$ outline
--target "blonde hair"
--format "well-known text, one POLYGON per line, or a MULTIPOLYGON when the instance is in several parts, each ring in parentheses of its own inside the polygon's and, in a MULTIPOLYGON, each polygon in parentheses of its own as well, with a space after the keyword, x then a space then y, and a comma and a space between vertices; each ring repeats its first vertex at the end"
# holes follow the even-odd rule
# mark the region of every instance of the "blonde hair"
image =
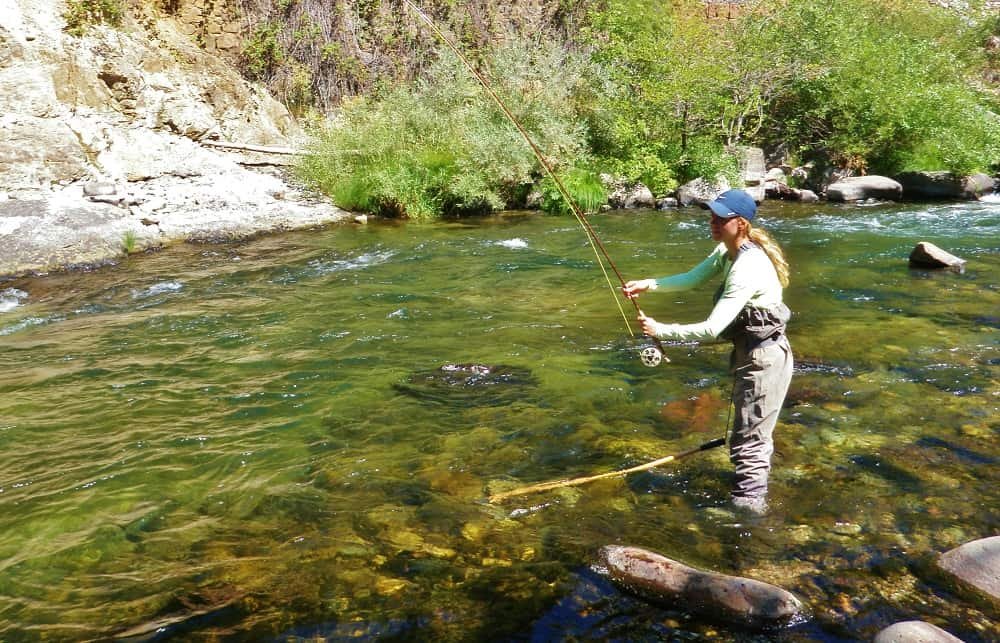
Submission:
POLYGON ((762 229, 753 228, 751 224, 744 219, 746 226, 746 235, 751 241, 762 249, 771 261, 777 274, 779 281, 782 287, 787 287, 789 282, 789 267, 787 261, 781 248, 776 241, 774 241, 768 233, 762 229))

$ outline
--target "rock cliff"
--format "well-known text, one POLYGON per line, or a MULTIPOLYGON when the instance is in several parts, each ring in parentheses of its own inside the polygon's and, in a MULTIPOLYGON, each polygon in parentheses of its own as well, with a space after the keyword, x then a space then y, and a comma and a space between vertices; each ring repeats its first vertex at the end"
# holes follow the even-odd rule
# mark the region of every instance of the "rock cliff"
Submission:
POLYGON ((0 277, 110 259, 123 252, 123 239, 129 239, 128 249, 140 249, 184 239, 234 237, 270 229, 298 227, 342 219, 346 214, 325 203, 307 201, 276 172, 264 173, 248 170, 246 165, 270 162, 206 148, 202 143, 214 138, 270 146, 295 146, 301 133, 287 109, 259 87, 249 84, 223 60, 203 50, 184 33, 186 26, 150 8, 131 9, 117 28, 92 24, 79 37, 67 33, 67 4, 58 0, 0 0, 0 277), (96 190, 104 195, 84 195, 84 185, 96 182, 112 188, 96 190))

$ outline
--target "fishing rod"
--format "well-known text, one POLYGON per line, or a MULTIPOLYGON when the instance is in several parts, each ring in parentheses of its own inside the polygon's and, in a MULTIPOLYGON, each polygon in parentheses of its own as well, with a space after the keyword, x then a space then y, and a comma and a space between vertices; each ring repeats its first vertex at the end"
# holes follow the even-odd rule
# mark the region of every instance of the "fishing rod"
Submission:
POLYGON ((727 442, 729 434, 729 427, 733 410, 732 399, 735 386, 735 380, 730 395, 730 404, 723 436, 703 443, 695 447, 679 453, 663 457, 643 464, 620 470, 569 479, 563 479, 535 484, 489 495, 488 501, 495 504, 510 498, 565 487, 581 485, 598 480, 623 476, 633 473, 643 471, 701 452, 724 446, 727 442))
POLYGON ((723 446, 726 442, 726 438, 718 438, 704 443, 698 446, 679 453, 663 457, 644 464, 631 467, 631 468, 571 479, 564 479, 522 487, 508 491, 492 494, 488 499, 490 503, 498 503, 510 498, 548 490, 572 486, 576 486, 602 479, 624 476, 628 474, 647 470, 693 454, 723 446))
MULTIPOLYGON (((428 26, 447 47, 452 51, 474 76, 507 118, 516 128, 529 147, 549 178, 554 182, 558 191, 586 233, 597 260, 624 320, 629 334, 634 337, 630 323, 623 309, 615 287, 612 283, 605 267, 604 259, 611 268, 624 289, 626 282, 582 210, 577 204, 527 131, 486 79, 475 67, 460 50, 412 0, 403 0, 428 26)), ((654 346, 649 346, 640 351, 640 358, 645 366, 654 367, 664 361, 669 362, 658 337, 650 336, 654 346)), ((639 316, 644 316, 635 298, 629 298, 639 316)))

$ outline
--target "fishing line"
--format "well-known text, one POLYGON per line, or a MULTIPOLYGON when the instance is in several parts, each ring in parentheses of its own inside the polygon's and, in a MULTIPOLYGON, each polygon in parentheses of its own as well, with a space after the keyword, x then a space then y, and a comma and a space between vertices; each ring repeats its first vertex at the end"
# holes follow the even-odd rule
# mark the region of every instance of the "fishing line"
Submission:
MULTIPOLYGON (((604 276, 631 337, 635 336, 617 293, 605 266, 604 259, 614 272, 623 289, 626 283, 603 244, 581 209, 573 199, 540 150, 526 130, 485 78, 456 46, 419 7, 410 0, 403 0, 431 29, 444 44, 452 51, 474 76, 508 119, 517 129, 550 179, 554 182, 558 191, 585 232, 604 276)), ((661 360, 669 362, 657 337, 650 337, 656 347, 648 347, 642 350, 640 356, 646 366, 657 366, 661 360)), ((638 313, 643 314, 635 299, 629 298, 638 313)))

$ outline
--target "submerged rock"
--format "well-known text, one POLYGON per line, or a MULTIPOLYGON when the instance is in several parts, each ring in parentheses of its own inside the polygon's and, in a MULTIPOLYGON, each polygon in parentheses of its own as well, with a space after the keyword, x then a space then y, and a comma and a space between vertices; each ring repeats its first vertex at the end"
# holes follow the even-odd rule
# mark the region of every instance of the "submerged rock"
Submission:
POLYGON ((605 546, 600 551, 600 559, 611 579, 625 589, 649 601, 669 604, 685 611, 755 629, 779 627, 799 622, 805 618, 805 608, 796 596, 781 588, 761 581, 695 569, 650 551, 634 547, 618 546, 605 546))
POLYGON ((942 629, 929 623, 918 621, 906 621, 894 624, 884 629, 876 635, 873 643, 961 643, 961 640, 942 629))
POLYGON ((403 382, 395 384, 394 388, 401 393, 426 401, 461 406, 491 406, 505 404, 524 398, 525 390, 537 384, 529 368, 504 365, 466 364, 447 364, 439 368, 414 373, 403 382))
POLYGON ((959 273, 963 273, 965 269, 966 261, 949 253, 929 242, 918 242, 909 257, 909 263, 910 267, 926 268, 945 268, 959 273))

